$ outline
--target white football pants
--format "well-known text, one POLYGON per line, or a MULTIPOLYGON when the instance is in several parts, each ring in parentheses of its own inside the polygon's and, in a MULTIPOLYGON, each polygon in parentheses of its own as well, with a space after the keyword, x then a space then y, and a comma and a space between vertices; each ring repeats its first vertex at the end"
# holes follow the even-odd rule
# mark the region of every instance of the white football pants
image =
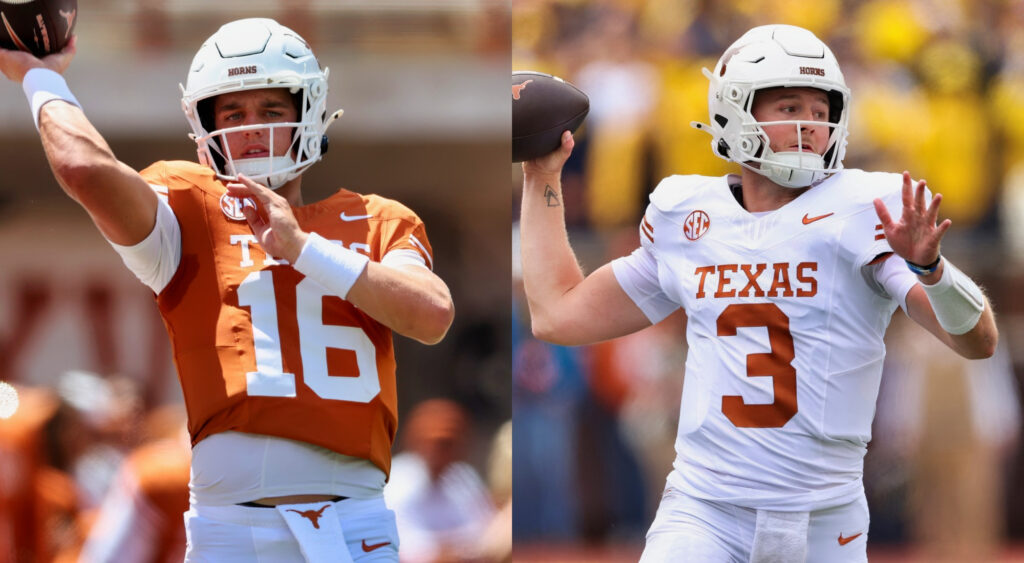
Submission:
MULTIPOLYGON (((665 491, 653 523, 648 533, 640 563, 655 563, 685 561, 708 563, 746 563, 751 560, 757 534, 758 513, 763 511, 695 498, 668 487, 665 491)), ((759 560, 766 561, 792 563, 867 563, 866 551, 869 517, 866 499, 862 497, 852 502, 832 508, 811 512, 806 520, 806 545, 786 547, 759 560)), ((768 539, 758 551, 763 556, 765 552, 764 545, 780 545, 768 539)))
POLYGON ((339 501, 279 506, 275 508, 232 505, 220 506, 192 505, 184 515, 188 545, 185 560, 190 563, 281 562, 316 563, 320 561, 397 562, 399 542, 394 514, 380 497, 368 499, 347 499, 339 501), (346 548, 351 559, 344 558, 341 548, 346 548))

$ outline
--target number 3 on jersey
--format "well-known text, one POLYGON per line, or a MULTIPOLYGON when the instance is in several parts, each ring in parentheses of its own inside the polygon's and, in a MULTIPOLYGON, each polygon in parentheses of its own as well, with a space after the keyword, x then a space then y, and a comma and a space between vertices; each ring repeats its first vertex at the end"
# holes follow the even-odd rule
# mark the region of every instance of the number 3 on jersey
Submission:
MULTIPOLYGON (((323 324, 323 298, 326 294, 320 285, 307 278, 297 284, 295 294, 301 357, 304 383, 321 398, 367 403, 380 393, 380 385, 376 364, 376 350, 371 340, 362 330, 356 327, 323 324), (359 372, 358 377, 331 377, 327 367, 327 351, 328 347, 354 351, 359 372)), ((256 361, 256 371, 247 373, 247 393, 252 396, 296 397, 295 374, 284 372, 272 270, 263 270, 250 273, 237 288, 239 306, 249 306, 256 361)))
POLYGON ((746 377, 769 376, 773 379, 774 402, 770 404, 746 404, 741 395, 722 396, 722 412, 736 427, 753 428, 778 428, 783 426, 798 412, 796 370, 791 364, 795 357, 794 342, 789 327, 789 317, 773 303, 754 304, 734 304, 727 306, 717 320, 717 336, 722 337, 736 336, 738 327, 767 327, 770 349, 769 353, 750 354, 746 356, 746 377))

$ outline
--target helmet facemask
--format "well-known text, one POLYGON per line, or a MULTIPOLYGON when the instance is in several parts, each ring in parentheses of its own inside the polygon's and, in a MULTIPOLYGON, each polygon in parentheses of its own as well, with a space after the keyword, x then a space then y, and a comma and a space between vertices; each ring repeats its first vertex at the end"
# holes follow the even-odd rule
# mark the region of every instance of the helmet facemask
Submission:
MULTIPOLYGON (((310 155, 318 155, 316 160, 326 152, 327 144, 326 136, 318 132, 318 128, 307 122, 297 121, 245 125, 217 128, 215 124, 214 105, 216 96, 197 101, 197 109, 203 133, 189 135, 197 143, 200 162, 214 168, 222 179, 231 180, 242 174, 273 189, 277 189, 301 173, 315 161, 310 155), (233 158, 230 138, 246 131, 261 131, 263 139, 271 151, 270 157, 233 158), (286 151, 274 150, 281 135, 291 138, 286 151)), ((290 95, 298 116, 303 116, 303 108, 309 108, 308 94, 296 92, 290 95)))
POLYGON ((257 124, 219 129, 195 139, 198 144, 205 145, 200 158, 203 164, 211 165, 217 170, 218 176, 224 179, 232 179, 242 174, 257 182, 276 189, 298 174, 288 175, 294 171, 302 173, 294 157, 299 136, 292 132, 297 130, 298 122, 276 124, 257 124), (231 156, 232 150, 228 135, 254 130, 265 130, 267 142, 272 151, 276 147, 275 136, 288 135, 292 137, 292 141, 284 155, 235 159, 231 156))
POLYGON ((841 93, 833 91, 827 92, 829 100, 829 121, 793 120, 758 121, 753 114, 753 105, 758 93, 770 88, 764 88, 751 92, 744 103, 744 107, 736 110, 744 116, 739 137, 738 157, 743 159, 738 164, 755 171, 782 186, 792 188, 801 188, 817 184, 831 174, 842 169, 841 155, 845 152, 847 132, 846 123, 837 123, 846 113, 841 109, 846 102, 841 93), (804 146, 804 129, 812 127, 828 127, 829 133, 826 147, 822 154, 809 151, 774 151, 771 147, 771 141, 765 127, 788 126, 794 127, 798 146, 804 146))

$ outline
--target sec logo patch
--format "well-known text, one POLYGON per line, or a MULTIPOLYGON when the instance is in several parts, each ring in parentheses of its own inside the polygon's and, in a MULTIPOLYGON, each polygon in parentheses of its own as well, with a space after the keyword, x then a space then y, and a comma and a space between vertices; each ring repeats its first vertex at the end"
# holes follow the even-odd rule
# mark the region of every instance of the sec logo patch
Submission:
POLYGON ((220 206, 222 211, 229 219, 236 220, 245 220, 245 216, 242 212, 243 207, 251 207, 255 209, 256 205, 252 198, 246 198, 240 201, 239 199, 224 193, 220 199, 220 206))
POLYGON ((710 219, 707 213, 701 210, 695 210, 688 215, 684 221, 683 226, 684 235, 691 241, 695 241, 703 236, 710 229, 710 219))

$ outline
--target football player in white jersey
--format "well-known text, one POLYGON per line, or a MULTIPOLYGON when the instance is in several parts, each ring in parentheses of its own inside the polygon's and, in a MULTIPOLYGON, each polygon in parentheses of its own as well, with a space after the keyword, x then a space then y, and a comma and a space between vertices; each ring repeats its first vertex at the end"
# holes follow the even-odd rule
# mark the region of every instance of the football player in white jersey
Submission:
POLYGON ((998 337, 991 308, 978 286, 940 254, 940 242, 951 221, 936 222, 941 195, 930 195, 923 181, 912 183, 910 175, 843 170, 851 96, 831 50, 807 29, 773 24, 751 29, 728 49, 708 76, 710 124, 694 124, 711 134, 714 153, 741 166, 740 174, 721 177, 669 176, 657 186, 640 226, 641 247, 584 277, 568 241, 561 202, 560 172, 573 147, 572 135, 564 133, 560 150, 525 164, 521 224, 523 274, 535 336, 564 345, 586 344, 623 335, 656 323, 681 306, 687 314, 688 354, 674 464, 641 561, 866 561, 868 518, 861 471, 881 376, 885 330, 897 306, 956 352, 971 359, 992 356, 998 337))

